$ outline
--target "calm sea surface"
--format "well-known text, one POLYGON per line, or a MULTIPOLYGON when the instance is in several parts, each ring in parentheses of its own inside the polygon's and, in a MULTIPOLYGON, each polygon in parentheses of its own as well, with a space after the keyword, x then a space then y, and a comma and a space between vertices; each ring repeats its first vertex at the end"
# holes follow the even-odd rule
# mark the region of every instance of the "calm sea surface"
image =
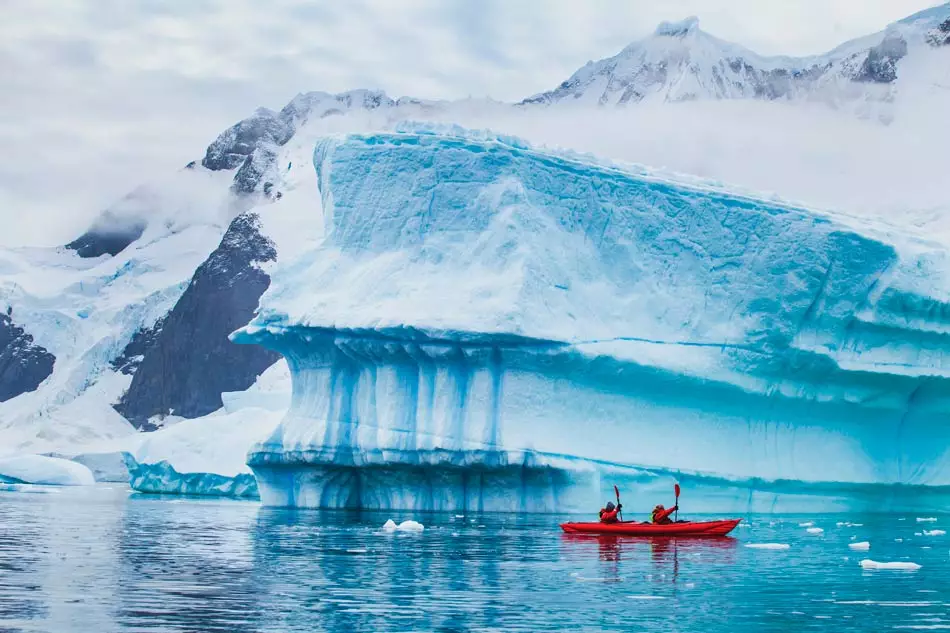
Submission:
POLYGON ((100 632, 119 631, 694 631, 698 632, 950 630, 950 537, 936 532, 950 528, 950 515, 931 515, 936 521, 918 522, 916 515, 747 516, 735 539, 704 541, 565 537, 553 516, 480 515, 326 512, 264 509, 251 502, 157 498, 132 494, 120 487, 46 488, 0 492, 0 631, 100 632), (384 533, 379 529, 387 518, 420 520, 427 528, 421 533, 384 533), (918 571, 864 571, 858 563, 863 560, 918 562, 918 571), (789 544, 786 550, 748 548, 753 543, 789 544), (849 542, 870 541, 870 552, 851 551, 849 542), (807 521, 825 532, 808 534, 807 521))

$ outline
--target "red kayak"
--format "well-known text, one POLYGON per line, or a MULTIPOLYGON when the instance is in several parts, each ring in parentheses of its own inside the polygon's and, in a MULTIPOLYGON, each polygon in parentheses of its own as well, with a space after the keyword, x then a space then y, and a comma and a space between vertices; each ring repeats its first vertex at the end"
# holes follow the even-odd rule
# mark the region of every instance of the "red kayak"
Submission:
POLYGON ((599 534, 641 536, 678 536, 699 537, 708 536, 712 537, 725 536, 735 528, 740 523, 741 519, 698 522, 681 522, 669 524, 657 524, 631 521, 627 522, 608 523, 594 522, 569 522, 559 525, 565 532, 575 534, 599 534))

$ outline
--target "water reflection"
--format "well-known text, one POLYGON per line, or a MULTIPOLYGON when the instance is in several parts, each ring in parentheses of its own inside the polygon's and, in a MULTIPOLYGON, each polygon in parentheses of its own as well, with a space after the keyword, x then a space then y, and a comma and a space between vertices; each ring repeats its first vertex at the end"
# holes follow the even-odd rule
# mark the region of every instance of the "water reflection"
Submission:
POLYGON ((871 611, 876 626, 949 624, 950 614, 940 597, 950 590, 950 575, 938 537, 915 537, 916 523, 891 516, 848 518, 862 528, 835 527, 841 518, 808 517, 828 528, 820 538, 806 533, 795 520, 754 523, 739 536, 761 542, 788 542, 790 550, 749 550, 734 538, 704 539, 561 535, 556 517, 500 515, 456 516, 262 509, 253 503, 129 496, 123 491, 95 491, 65 491, 58 496, 0 493, 0 631, 119 631, 261 631, 291 633, 307 631, 453 630, 556 631, 570 630, 611 630, 732 632, 737 628, 758 631, 807 630, 864 631, 871 611), (915 574, 863 573, 847 546, 852 537, 870 537, 874 555, 884 560, 912 559, 924 566, 915 574), (420 520, 427 526, 423 533, 385 533, 379 528, 387 518, 420 520))

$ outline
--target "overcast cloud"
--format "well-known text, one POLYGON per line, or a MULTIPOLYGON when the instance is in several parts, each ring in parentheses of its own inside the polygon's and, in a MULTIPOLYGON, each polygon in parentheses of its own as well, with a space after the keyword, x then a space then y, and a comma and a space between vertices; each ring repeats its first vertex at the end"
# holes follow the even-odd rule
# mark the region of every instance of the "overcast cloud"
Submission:
POLYGON ((615 54, 629 42, 649 34, 659 21, 699 15, 702 29, 765 54, 803 55, 823 52, 848 39, 879 30, 888 23, 939 3, 926 0, 662 0, 353 0, 326 2, 230 0, 0 0, 0 227, 0 245, 61 244, 80 232, 99 210, 155 172, 173 170, 202 155, 205 147, 220 131, 262 105, 278 109, 298 92, 313 90, 336 92, 360 87, 382 89, 392 96, 454 99, 471 95, 514 101, 555 86, 587 61, 615 54))

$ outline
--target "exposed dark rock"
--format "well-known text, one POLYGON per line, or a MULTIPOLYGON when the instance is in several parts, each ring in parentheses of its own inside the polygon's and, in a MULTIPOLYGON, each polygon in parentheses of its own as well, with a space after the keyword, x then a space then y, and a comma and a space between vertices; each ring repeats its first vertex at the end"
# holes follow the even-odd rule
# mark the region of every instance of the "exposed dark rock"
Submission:
POLYGON ((898 35, 887 35, 878 46, 870 47, 867 57, 854 79, 858 81, 880 83, 892 83, 897 77, 897 64, 907 53, 908 48, 906 40, 898 35))
POLYGON ((274 245, 260 233, 258 215, 246 212, 232 222, 218 247, 196 271, 187 289, 163 322, 153 340, 144 333, 128 355, 128 359, 141 355, 134 352, 144 350, 144 355, 134 372, 130 388, 115 406, 116 410, 139 428, 152 429, 148 421, 152 416, 172 414, 192 418, 207 414, 222 406, 221 392, 246 390, 264 370, 279 359, 279 355, 262 347, 233 344, 227 337, 231 332, 249 322, 270 279, 256 264, 276 259, 274 245))
POLYGON ((166 318, 161 318, 153 326, 138 330, 120 355, 111 362, 112 368, 126 375, 133 375, 146 355, 153 349, 157 342, 166 318))
POLYGON ((55 357, 44 348, 34 343, 32 336, 14 323, 8 309, 7 314, 0 314, 0 403, 24 393, 34 391, 53 371, 55 357))
POLYGON ((142 235, 147 225, 145 219, 135 218, 120 218, 111 212, 106 210, 89 229, 75 240, 67 244, 66 248, 76 251, 79 256, 85 258, 92 258, 107 254, 114 256, 123 250, 142 235))
POLYGON ((242 165, 255 149, 264 145, 283 145, 292 135, 294 130, 286 121, 275 112, 265 109, 259 109, 254 115, 239 122, 221 134, 207 149, 202 165, 211 170, 219 170, 232 169, 242 165))
POLYGON ((936 47, 941 46, 946 46, 950 45, 950 18, 948 18, 935 28, 928 32, 926 39, 929 44, 936 47))
POLYGON ((255 192, 261 184, 266 175, 274 173, 278 154, 275 146, 264 145, 254 150, 247 158, 235 174, 231 188, 237 193, 249 194, 255 192))

